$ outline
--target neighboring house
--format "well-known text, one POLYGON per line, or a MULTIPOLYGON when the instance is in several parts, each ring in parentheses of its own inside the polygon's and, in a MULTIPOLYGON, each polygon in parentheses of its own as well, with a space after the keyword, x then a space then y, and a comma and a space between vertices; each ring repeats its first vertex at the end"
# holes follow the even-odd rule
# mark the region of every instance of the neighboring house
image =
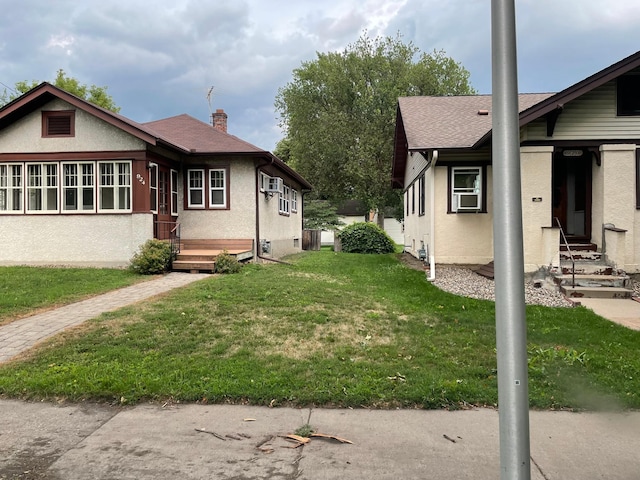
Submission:
MULTIPOLYGON (((377 214, 369 212, 365 206, 360 202, 356 200, 350 200, 338 207, 336 211, 340 221, 347 225, 358 222, 372 221, 377 223, 377 214)), ((384 224, 384 229, 391 238, 397 244, 402 245, 404 240, 402 223, 395 219, 391 213, 385 213, 384 224)), ((321 245, 334 245, 334 231, 321 231, 321 245)))
MULTIPOLYGON (((640 52, 619 62, 556 94, 522 94, 519 98, 520 149, 525 267, 526 272, 558 264, 560 237, 559 223, 570 242, 592 244, 605 255, 609 263, 628 272, 640 272, 640 186, 639 176, 640 114, 640 52)), ((483 264, 493 260, 492 168, 491 151, 492 133, 491 96, 426 97, 399 98, 396 124, 393 178, 395 186, 405 191, 405 250, 417 257, 426 255, 431 262, 451 264, 483 264)))
POLYGON ((250 257, 263 255, 275 258, 301 250, 302 222, 302 193, 312 188, 302 177, 272 154, 226 133, 226 114, 220 109, 213 116, 213 125, 182 115, 142 124, 98 107, 47 83, 43 83, 0 109, 0 230, 2 234, 1 264, 21 264, 125 266, 140 246, 151 238, 166 239, 179 230, 183 241, 193 239, 241 239, 250 245, 250 257))

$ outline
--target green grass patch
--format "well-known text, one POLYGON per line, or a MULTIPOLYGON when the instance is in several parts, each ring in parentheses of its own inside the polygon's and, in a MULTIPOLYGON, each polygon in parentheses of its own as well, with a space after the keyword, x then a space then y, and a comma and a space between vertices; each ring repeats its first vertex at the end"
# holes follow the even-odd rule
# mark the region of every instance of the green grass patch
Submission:
POLYGON ((106 269, 68 268, 44 268, 20 266, 13 267, 0 267, 0 326, 18 317, 43 309, 59 306, 77 301, 90 296, 133 284, 143 278, 126 270, 106 269))
MULTIPOLYGON (((237 275, 214 277, 171 292, 158 300, 107 314, 58 336, 24 359, 0 367, 0 394, 11 397, 85 399, 127 403, 170 400, 192 402, 246 402, 262 405, 302 405, 387 407, 460 408, 470 405, 496 405, 497 397, 494 303, 451 295, 426 282, 424 273, 402 265, 395 255, 359 255, 320 250, 289 257, 290 264, 248 265, 237 275)), ((640 361, 636 355, 640 334, 602 319, 585 308, 566 309, 527 306, 531 407, 588 409, 605 408, 639 408, 640 361)))

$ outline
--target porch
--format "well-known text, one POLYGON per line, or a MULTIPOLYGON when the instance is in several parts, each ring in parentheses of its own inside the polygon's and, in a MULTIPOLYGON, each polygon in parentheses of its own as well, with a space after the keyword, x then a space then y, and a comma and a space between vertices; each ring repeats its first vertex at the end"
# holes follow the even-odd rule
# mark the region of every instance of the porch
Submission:
POLYGON ((176 254, 176 258, 172 263, 172 271, 188 271, 192 273, 205 272, 215 272, 216 257, 224 252, 229 254, 235 256, 238 261, 247 261, 253 258, 254 254, 254 239, 180 239, 177 244, 178 248, 176 254))

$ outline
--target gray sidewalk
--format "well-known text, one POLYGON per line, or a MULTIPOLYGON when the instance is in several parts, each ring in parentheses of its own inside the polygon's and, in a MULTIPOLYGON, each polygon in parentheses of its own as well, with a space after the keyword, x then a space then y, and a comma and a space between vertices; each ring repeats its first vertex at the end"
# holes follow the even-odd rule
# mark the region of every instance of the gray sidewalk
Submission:
POLYGON ((173 272, 158 278, 120 289, 59 308, 18 320, 4 326, 0 327, 0 363, 10 359, 39 342, 58 333, 67 328, 80 324, 89 319, 97 317, 102 313, 115 310, 123 307, 186 285, 210 276, 206 274, 193 274, 173 272))
MULTIPOLYGON (((498 422, 498 412, 492 409, 465 411, 302 409, 223 405, 143 405, 125 408, 91 404, 59 405, 0 400, 0 479, 84 480, 139 479, 280 479, 349 479, 360 480, 413 479, 456 479, 493 480, 500 478, 498 422), (319 432, 339 436, 354 443, 350 444, 314 437, 305 445, 295 449, 282 437, 308 422, 319 432), (218 434, 198 432, 197 428, 218 434)), ((640 412, 614 414, 531 411, 530 415, 531 431, 531 476, 533 480, 589 479, 632 480, 640 478, 640 412)))

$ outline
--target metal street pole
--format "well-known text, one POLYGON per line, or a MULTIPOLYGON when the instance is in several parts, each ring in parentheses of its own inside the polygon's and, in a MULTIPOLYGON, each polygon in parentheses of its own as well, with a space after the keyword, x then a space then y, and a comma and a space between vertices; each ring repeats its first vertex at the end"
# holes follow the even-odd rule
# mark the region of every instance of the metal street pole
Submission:
POLYGON ((493 202, 494 218, 493 223, 497 353, 501 480, 530 480, 529 410, 524 289, 524 265, 520 163, 520 147, 515 24, 515 0, 492 0, 492 128, 493 202))

